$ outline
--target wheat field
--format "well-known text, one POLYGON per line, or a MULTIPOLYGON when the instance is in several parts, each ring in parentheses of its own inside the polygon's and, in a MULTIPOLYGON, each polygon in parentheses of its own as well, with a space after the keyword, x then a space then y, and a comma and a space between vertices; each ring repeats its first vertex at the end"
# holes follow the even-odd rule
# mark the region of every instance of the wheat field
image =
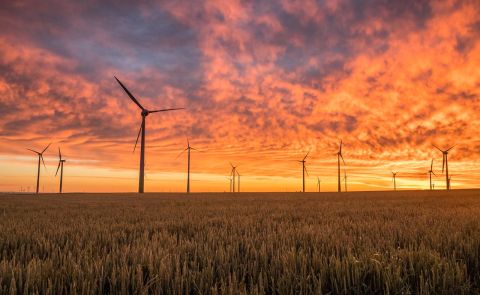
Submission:
POLYGON ((103 294, 107 293, 124 294, 335 294, 465 294, 480 292, 480 190, 459 190, 455 191, 417 191, 346 193, 307 193, 175 194, 84 194, 0 195, 0 292, 4 294, 103 294))

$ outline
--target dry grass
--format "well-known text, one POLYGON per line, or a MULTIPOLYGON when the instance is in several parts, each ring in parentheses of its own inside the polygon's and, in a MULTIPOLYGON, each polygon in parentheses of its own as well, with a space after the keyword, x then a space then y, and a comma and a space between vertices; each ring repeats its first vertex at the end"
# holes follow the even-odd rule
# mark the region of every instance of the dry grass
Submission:
POLYGON ((147 293, 170 294, 212 293, 287 294, 295 293, 442 294, 478 293, 480 285, 480 191, 475 191, 429 192, 298 194, 195 194, 188 196, 181 194, 147 194, 141 197, 131 194, 80 194, 28 196, 0 195, 0 293, 37 293, 54 294, 69 293, 147 293))

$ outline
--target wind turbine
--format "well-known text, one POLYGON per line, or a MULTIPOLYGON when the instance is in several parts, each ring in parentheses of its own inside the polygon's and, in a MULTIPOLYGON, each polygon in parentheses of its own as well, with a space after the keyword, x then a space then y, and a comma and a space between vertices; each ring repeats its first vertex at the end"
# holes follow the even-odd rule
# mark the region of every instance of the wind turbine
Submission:
POLYGON ((162 109, 150 111, 142 106, 138 101, 122 83, 114 75, 114 77, 133 102, 141 109, 141 113, 142 119, 141 126, 138 133, 137 138, 134 149, 135 150, 138 140, 141 134, 141 145, 140 162, 139 183, 139 187, 138 192, 143 194, 144 190, 144 173, 145 151, 145 120, 148 115, 152 113, 171 111, 185 109, 183 108, 174 108, 162 109))
POLYGON ((51 144, 50 142, 45 149, 41 152, 36 151, 31 149, 27 149, 37 154, 38 156, 38 163, 37 176, 36 193, 37 195, 39 192, 39 188, 40 170, 40 161, 42 162, 45 168, 46 168, 43 157, 43 153, 48 149, 51 144))
POLYGON ((341 184, 340 167, 340 158, 341 158, 345 166, 345 162, 342 153, 342 141, 341 139, 339 150, 337 153, 338 167, 338 192, 341 192, 341 184))
POLYGON ((436 176, 436 175, 433 171, 433 158, 431 161, 431 167, 429 171, 428 170, 430 182, 430 190, 433 190, 432 181, 432 174, 436 176))
POLYGON ((182 151, 177 157, 178 158, 183 152, 188 151, 188 156, 187 173, 187 193, 190 193, 190 161, 191 157, 190 154, 191 150, 195 150, 198 151, 198 150, 190 146, 188 138, 187 139, 187 148, 182 151))
POLYGON ((321 182, 319 177, 317 177, 317 182, 318 192, 321 192, 321 182))
POLYGON ((394 189, 396 192, 396 176, 398 172, 393 172, 392 170, 392 181, 394 185, 394 189))
POLYGON ((450 188, 449 182, 448 167, 448 152, 456 146, 453 146, 445 150, 441 150, 440 148, 435 145, 432 145, 436 148, 440 151, 441 151, 443 155, 442 174, 443 174, 445 168, 446 174, 446 189, 449 190, 450 188))
POLYGON ((55 175, 56 177, 60 168, 60 184, 59 193, 62 193, 63 175, 63 168, 64 164, 66 161, 67 160, 63 159, 62 158, 61 152, 59 147, 59 163, 55 175))
POLYGON ((237 191, 240 192, 240 175, 237 169, 236 171, 238 179, 237 187, 237 191))
POLYGON ((232 168, 231 172, 231 176, 233 181, 232 182, 232 192, 235 192, 235 176, 237 172, 236 171, 236 166, 232 166, 234 165, 231 163, 230 164, 232 168))
POLYGON ((345 168, 344 170, 344 178, 345 192, 347 192, 347 176, 345 168))
POLYGON ((303 192, 305 192, 305 173, 306 173, 308 177, 308 172, 305 166, 306 158, 308 157, 310 150, 301 161, 300 159, 298 162, 302 163, 302 184, 303 192))

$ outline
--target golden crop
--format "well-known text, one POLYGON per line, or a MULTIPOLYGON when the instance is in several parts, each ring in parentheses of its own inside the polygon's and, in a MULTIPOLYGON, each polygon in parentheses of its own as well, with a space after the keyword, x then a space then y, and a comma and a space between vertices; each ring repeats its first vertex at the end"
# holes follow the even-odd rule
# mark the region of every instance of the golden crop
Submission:
POLYGON ((80 294, 131 293, 178 294, 264 294, 320 293, 351 294, 451 294, 476 293, 480 291, 480 192, 464 191, 345 193, 289 193, 193 194, 189 196, 182 194, 74 194, 29 196, 0 195, 0 293, 80 294))

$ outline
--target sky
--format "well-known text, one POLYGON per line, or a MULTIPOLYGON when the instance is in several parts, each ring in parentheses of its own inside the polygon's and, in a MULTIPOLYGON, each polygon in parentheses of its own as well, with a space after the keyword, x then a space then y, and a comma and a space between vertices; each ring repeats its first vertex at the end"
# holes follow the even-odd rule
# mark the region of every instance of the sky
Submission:
POLYGON ((337 187, 337 150, 342 139, 346 171, 348 190, 392 190, 392 171, 397 172, 397 188, 402 189, 427 189, 430 162, 433 158, 435 188, 445 188, 441 153, 431 145, 447 148, 456 145, 448 155, 452 189, 480 187, 480 0, 412 1, 358 0, 302 1, 32 1, 0 2, 0 167, 0 191, 35 190, 38 157, 26 148, 41 150, 51 142, 45 156, 46 168, 41 169, 41 192, 58 191, 59 176, 55 177, 59 146, 67 161, 64 167, 64 192, 137 191, 139 152, 133 149, 141 121, 140 111, 114 80, 115 74, 147 109, 183 107, 187 110, 151 114, 146 121, 146 170, 145 191, 178 192, 185 190, 187 154, 179 155, 189 141, 199 151, 192 151, 192 191, 229 191, 230 162, 239 167, 242 191, 300 191, 302 183, 301 160, 308 151, 306 191, 316 191, 319 176, 322 191, 335 191, 337 187))

